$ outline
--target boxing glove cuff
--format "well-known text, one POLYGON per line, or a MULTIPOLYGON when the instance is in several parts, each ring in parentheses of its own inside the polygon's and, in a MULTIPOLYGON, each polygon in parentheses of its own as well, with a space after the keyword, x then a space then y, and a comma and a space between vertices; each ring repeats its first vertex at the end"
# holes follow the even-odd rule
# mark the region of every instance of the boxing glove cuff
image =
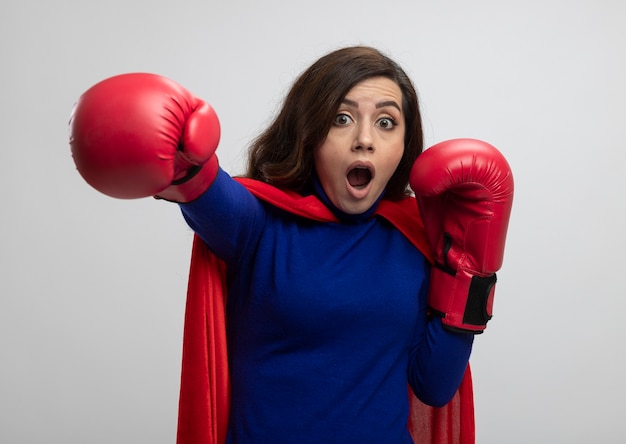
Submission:
POLYGON ((448 330, 466 333, 480 334, 485 330, 487 322, 492 318, 493 301, 497 277, 495 273, 484 276, 477 276, 462 268, 455 271, 436 266, 432 269, 428 304, 431 314, 442 318, 442 325, 448 330))
POLYGON ((198 198, 211 186, 217 175, 219 166, 217 156, 213 155, 204 165, 193 165, 188 168, 183 176, 172 181, 170 186, 156 195, 155 198, 178 203, 188 203, 198 198))

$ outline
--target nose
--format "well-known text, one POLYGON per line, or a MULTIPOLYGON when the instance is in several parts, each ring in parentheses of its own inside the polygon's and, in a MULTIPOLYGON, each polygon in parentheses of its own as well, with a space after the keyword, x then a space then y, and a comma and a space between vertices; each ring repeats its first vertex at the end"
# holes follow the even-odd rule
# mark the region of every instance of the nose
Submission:
POLYGON ((368 125, 362 123, 356 126, 356 132, 353 144, 352 150, 354 151, 361 150, 374 151, 374 143, 372 131, 372 128, 368 125))

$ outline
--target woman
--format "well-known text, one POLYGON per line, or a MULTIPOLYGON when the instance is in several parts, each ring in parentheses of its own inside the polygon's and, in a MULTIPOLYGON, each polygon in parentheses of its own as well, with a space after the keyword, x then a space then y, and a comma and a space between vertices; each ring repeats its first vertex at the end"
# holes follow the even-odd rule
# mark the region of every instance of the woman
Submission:
POLYGON ((348 48, 331 53, 311 66, 295 83, 274 123, 256 142, 251 151, 248 176, 305 195, 316 195, 333 213, 339 222, 313 223, 263 204, 221 170, 208 192, 181 207, 190 226, 227 265, 229 289, 227 310, 232 399, 228 442, 358 442, 393 443, 412 442, 407 429, 408 411, 407 380, 421 401, 441 407, 452 398, 467 367, 473 336, 446 332, 438 320, 426 321, 426 296, 429 262, 402 234, 383 219, 372 216, 381 197, 397 200, 407 196, 410 167, 422 149, 421 125, 416 94, 408 78, 396 64, 371 48, 348 48))
POLYGON ((423 146, 418 97, 406 73, 390 58, 369 46, 339 49, 319 59, 296 80, 275 120, 251 147, 246 178, 234 179, 220 169, 214 153, 220 133, 217 118, 208 105, 166 79, 145 74, 125 75, 103 81, 82 96, 71 119, 72 149, 80 173, 96 188, 114 197, 133 198, 151 195, 178 203, 188 224, 197 234, 194 259, 190 281, 190 295, 205 292, 201 308, 188 304, 183 371, 180 443, 200 438, 191 424, 213 414, 228 428, 224 431, 210 421, 205 426, 219 442, 225 432, 228 443, 411 443, 408 387, 423 403, 443 407, 453 397, 466 372, 474 335, 443 328, 440 318, 426 315, 431 256, 415 201, 409 197, 409 174, 423 146), (205 328, 215 320, 196 316, 217 298, 205 290, 207 278, 199 269, 214 259, 197 259, 207 254, 220 258, 208 268, 225 268, 227 361, 217 364, 223 339, 210 336, 208 348, 217 341, 217 358, 206 358, 205 328), (200 402, 197 381, 209 375, 210 384, 223 386, 215 401, 204 380, 200 402), (119 102, 109 108, 111 94, 120 95, 129 107, 121 112, 119 102), (200 414, 198 404, 210 405, 200 414), (223 413, 230 400, 227 419, 223 413))

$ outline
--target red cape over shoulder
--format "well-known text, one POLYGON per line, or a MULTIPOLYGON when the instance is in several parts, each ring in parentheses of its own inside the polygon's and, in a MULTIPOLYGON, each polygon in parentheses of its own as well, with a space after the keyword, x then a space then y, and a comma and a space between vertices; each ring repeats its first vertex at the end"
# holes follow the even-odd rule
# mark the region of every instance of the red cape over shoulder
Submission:
MULTIPOLYGON (((230 398, 225 321, 225 305, 226 295, 224 263, 214 256, 197 234, 194 238, 190 268, 184 326, 182 364, 177 438, 177 444, 224 444, 226 435, 230 398)), ((411 405, 411 409, 408 427, 416 443, 441 444, 475 444, 473 392, 471 374, 468 366, 463 380, 455 396, 446 406, 439 408, 430 407, 420 402, 408 389, 411 405)), ((316 196, 301 196, 295 193, 278 189, 267 184, 249 179, 237 179, 256 197, 279 208, 299 216, 319 221, 332 222, 338 220, 316 196)), ((388 220, 432 262, 432 256, 414 198, 407 198, 397 202, 382 200, 379 204, 376 214, 388 220)))

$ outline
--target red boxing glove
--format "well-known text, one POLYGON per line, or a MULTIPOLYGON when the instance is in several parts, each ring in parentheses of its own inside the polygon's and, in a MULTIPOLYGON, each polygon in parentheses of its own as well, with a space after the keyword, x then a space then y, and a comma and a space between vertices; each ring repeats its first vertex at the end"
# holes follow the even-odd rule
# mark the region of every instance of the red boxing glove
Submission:
POLYGON ((84 179, 97 190, 112 197, 128 199, 152 196, 178 202, 188 202, 198 197, 210 187, 217 173, 218 163, 215 153, 220 137, 220 128, 217 116, 211 107, 171 80, 153 74, 132 73, 115 76, 104 80, 91 87, 80 97, 73 110, 70 120, 70 142, 73 158, 78 170, 84 179))
POLYGON ((426 150, 418 157, 411 170, 410 183, 415 195, 428 238, 435 255, 435 265, 432 270, 428 301, 431 312, 442 317, 443 326, 450 330, 481 334, 485 330, 487 321, 491 319, 496 278, 496 273, 502 265, 506 237, 513 197, 514 184, 511 170, 506 160, 496 148, 482 141, 471 139, 456 139, 439 143, 426 150))

